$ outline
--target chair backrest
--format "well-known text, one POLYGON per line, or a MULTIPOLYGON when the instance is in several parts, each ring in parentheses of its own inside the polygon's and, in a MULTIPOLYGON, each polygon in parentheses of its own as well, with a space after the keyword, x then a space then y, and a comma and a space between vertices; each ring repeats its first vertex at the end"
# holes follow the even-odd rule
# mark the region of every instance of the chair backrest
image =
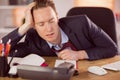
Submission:
POLYGON ((112 11, 113 10, 107 9, 109 8, 97 7, 73 7, 75 8, 71 8, 68 12, 66 16, 81 15, 85 14, 86 15, 97 25, 103 29, 112 39, 117 45, 116 29, 116 24, 115 20, 116 22, 115 17, 112 11))

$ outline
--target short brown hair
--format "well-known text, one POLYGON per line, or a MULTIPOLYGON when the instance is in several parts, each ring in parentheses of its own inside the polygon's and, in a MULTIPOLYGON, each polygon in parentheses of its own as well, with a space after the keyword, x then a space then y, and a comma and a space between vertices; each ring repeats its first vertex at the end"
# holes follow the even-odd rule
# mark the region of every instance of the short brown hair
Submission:
POLYGON ((57 13, 56 10, 55 5, 53 1, 54 0, 34 0, 35 3, 36 1, 36 6, 33 7, 33 11, 35 9, 37 9, 50 6, 55 12, 56 13, 57 13))

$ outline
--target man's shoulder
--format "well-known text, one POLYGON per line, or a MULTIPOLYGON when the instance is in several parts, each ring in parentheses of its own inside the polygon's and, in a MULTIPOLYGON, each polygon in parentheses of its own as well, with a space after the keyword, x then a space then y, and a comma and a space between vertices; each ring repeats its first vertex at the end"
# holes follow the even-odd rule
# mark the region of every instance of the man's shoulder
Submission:
POLYGON ((25 35, 30 36, 38 36, 38 34, 36 30, 32 28, 27 32, 27 34, 25 35))
POLYGON ((89 23, 89 18, 85 15, 76 15, 74 16, 70 16, 59 19, 59 25, 62 27, 67 27, 65 26, 72 27, 76 25, 76 28, 78 26, 79 28, 81 24, 81 27, 83 27, 87 24, 89 23))
POLYGON ((75 16, 70 16, 64 17, 59 19, 59 21, 66 21, 75 20, 79 20, 77 19, 82 20, 87 18, 87 15, 73 15, 75 16))
POLYGON ((30 33, 36 33, 36 30, 32 28, 27 32, 30 33))

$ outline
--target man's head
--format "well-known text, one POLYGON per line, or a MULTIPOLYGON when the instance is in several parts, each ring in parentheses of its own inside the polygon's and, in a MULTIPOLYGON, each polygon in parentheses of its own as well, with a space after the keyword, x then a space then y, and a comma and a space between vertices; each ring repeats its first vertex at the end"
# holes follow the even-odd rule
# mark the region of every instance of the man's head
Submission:
POLYGON ((33 12, 32 12, 35 25, 35 28, 39 35, 41 37, 45 40, 52 43, 56 44, 60 43, 60 29, 58 25, 58 18, 54 3, 52 2, 54 1, 48 0, 35 0, 36 4, 37 5, 33 7, 33 12))
POLYGON ((36 1, 36 6, 33 7, 33 9, 37 9, 50 6, 55 12, 57 14, 56 8, 54 3, 53 0, 34 0, 35 3, 36 1))

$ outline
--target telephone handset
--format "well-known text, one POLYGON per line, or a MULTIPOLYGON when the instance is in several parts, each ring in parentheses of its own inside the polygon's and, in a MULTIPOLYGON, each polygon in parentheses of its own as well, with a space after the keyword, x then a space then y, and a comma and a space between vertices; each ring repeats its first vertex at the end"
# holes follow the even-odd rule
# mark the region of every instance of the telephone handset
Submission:
POLYGON ((59 68, 65 68, 70 69, 74 68, 74 64, 67 62, 65 62, 58 65, 59 68))
POLYGON ((74 74, 72 75, 78 75, 80 73, 74 68, 74 64, 73 64, 69 62, 65 62, 60 64, 59 63, 58 68, 65 68, 69 71, 66 72, 73 71, 74 71, 74 74))

